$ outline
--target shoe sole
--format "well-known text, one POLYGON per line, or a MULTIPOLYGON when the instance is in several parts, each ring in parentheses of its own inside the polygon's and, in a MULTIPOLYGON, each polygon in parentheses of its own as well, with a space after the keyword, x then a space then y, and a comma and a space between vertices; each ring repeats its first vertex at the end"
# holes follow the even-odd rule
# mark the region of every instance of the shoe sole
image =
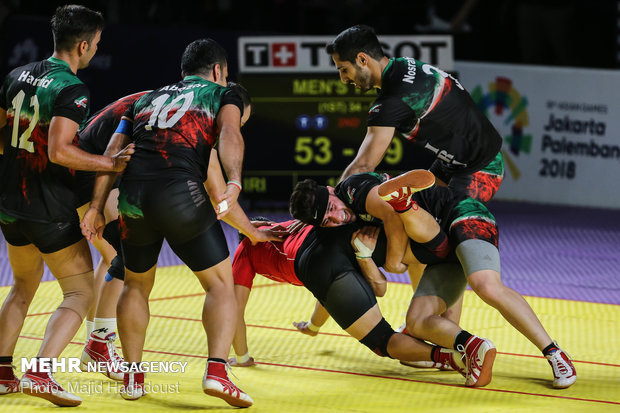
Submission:
POLYGON ((213 389, 203 389, 204 393, 210 396, 217 397, 222 399, 232 406, 246 408, 252 406, 253 402, 244 401, 227 393, 221 392, 217 390, 213 389))
POLYGON ((65 407, 74 407, 78 406, 83 402, 80 400, 69 400, 58 397, 51 393, 40 392, 36 391, 32 391, 32 389, 28 387, 21 389, 24 394, 45 399, 58 406, 65 407))
POLYGON ((378 188, 378 195, 382 198, 398 190, 403 187, 408 187, 413 189, 413 192, 418 192, 431 187, 435 184, 435 177, 429 170, 418 169, 420 170, 413 170, 382 183, 378 188))
POLYGON ((488 350, 485 354, 485 356, 481 370, 478 380, 473 384, 467 387, 483 387, 487 385, 491 382, 492 378, 492 368, 496 355, 496 347, 488 350))
POLYGON ((574 380, 572 380, 569 384, 561 385, 557 385, 555 384, 554 383, 553 388, 558 389, 563 389, 567 388, 571 386, 575 383, 577 379, 575 375, 574 380))
POLYGON ((431 369, 438 368, 434 362, 430 361, 402 361, 401 359, 400 364, 402 365, 414 368, 423 369, 431 369))

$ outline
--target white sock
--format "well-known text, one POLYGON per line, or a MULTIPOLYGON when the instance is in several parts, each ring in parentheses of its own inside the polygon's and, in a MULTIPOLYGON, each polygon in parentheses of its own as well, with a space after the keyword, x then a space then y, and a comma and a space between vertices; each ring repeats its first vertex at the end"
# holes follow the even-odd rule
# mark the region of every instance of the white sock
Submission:
POLYGON ((94 329, 94 321, 92 321, 86 320, 86 342, 88 343, 89 339, 90 341, 91 334, 94 329))
POLYGON ((94 318, 94 331, 101 329, 107 329, 105 331, 97 335, 101 337, 99 338, 104 338, 112 333, 116 333, 116 318, 94 318))
POLYGON ((236 358, 238 363, 244 363, 248 361, 250 359, 249 352, 248 352, 243 355, 237 355, 236 358))

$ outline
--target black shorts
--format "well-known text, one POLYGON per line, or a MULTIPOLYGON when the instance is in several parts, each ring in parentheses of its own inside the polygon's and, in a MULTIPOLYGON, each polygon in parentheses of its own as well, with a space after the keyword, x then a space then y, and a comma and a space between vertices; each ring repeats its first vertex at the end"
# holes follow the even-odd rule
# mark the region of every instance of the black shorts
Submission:
POLYGON ((373 290, 363 276, 355 258, 350 242, 352 233, 358 228, 352 224, 338 228, 315 228, 308 236, 298 251, 295 263, 296 274, 301 282, 310 290, 320 303, 324 306, 335 321, 345 330, 377 303, 373 290))
POLYGON ((219 263, 230 256, 224 234, 202 183, 196 180, 189 179, 154 183, 132 182, 123 182, 120 187, 119 202, 123 253, 126 268, 134 272, 142 273, 153 267, 156 263, 164 238, 178 257, 193 271, 201 271, 219 263))
MULTIPOLYGON (((96 172, 88 171, 76 171, 76 174, 74 182, 74 191, 77 197, 77 202, 76 209, 90 202, 92 197, 95 179, 96 177, 96 172)), ((115 182, 112 188, 118 188, 119 178, 115 182)))
POLYGON ((47 254, 56 252, 78 242, 83 239, 79 225, 79 221, 77 211, 74 216, 70 221, 64 222, 44 223, 31 221, 20 219, 12 219, 3 214, 3 218, 0 222, 0 227, 5 238, 8 244, 18 247, 33 244, 38 248, 41 253, 47 254))

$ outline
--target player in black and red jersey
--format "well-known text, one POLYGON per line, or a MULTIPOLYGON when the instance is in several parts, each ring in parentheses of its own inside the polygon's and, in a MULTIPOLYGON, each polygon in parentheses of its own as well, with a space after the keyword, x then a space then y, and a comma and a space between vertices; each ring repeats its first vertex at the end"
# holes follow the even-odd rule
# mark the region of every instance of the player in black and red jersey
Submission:
MULTIPOLYGON (((356 173, 373 171, 381 161, 395 134, 433 153, 436 159, 430 169, 436 177, 454 191, 487 203, 499 188, 504 174, 503 157, 501 153, 502 139, 491 123, 458 81, 442 70, 412 58, 387 58, 372 28, 360 25, 352 27, 342 32, 326 48, 336 65, 342 82, 355 85, 364 92, 374 88, 380 89, 378 96, 369 111, 366 135, 354 160, 344 171, 342 179, 356 173)), ((412 165, 412 170, 420 166, 412 165)))
MULTIPOLYGON (((148 318, 148 296, 154 281, 157 260, 164 238, 173 250, 196 275, 207 293, 203 314, 203 324, 208 337, 209 357, 203 383, 205 393, 222 398, 232 405, 248 408, 254 401, 229 380, 226 371, 226 360, 233 337, 237 309, 234 297, 231 263, 224 234, 217 219, 234 207, 241 188, 241 171, 244 144, 240 128, 250 115, 238 94, 226 87, 227 59, 225 50, 212 39, 201 39, 188 44, 182 59, 183 81, 156 89, 137 100, 127 112, 108 147, 109 152, 131 140, 136 144, 136 152, 128 168, 123 174, 119 188, 119 210, 121 218, 122 242, 126 269, 124 289, 118 304, 118 324, 125 360, 132 363, 140 363, 148 318), (213 146, 217 143, 223 168, 229 180, 220 193, 209 193, 218 201, 218 217, 210 202, 204 187, 213 146)), ((98 174, 91 205, 82 222, 83 232, 89 239, 102 231, 105 221, 102 210, 115 177, 98 174)), ((126 373, 121 394, 125 399, 137 399, 144 394, 144 375, 140 373, 126 373)), ((254 240, 268 240, 274 237, 260 234, 254 240)))
MULTIPOLYGON (((74 139, 79 126, 84 123, 88 115, 89 91, 76 76, 77 70, 87 67, 97 48, 104 22, 101 14, 82 6, 66 5, 56 10, 51 22, 54 39, 54 53, 50 58, 14 69, 5 79, 0 89, 0 126, 3 138, 0 143, 3 156, 0 165, 0 226, 8 245, 8 254, 15 282, 0 312, 0 394, 19 391, 19 383, 11 368, 12 355, 28 309, 41 279, 44 261, 57 279, 65 298, 49 320, 38 357, 57 358, 76 332, 93 301, 93 266, 89 247, 80 232, 73 186, 74 170, 122 171, 132 152, 131 148, 113 157, 90 154, 78 148, 74 139)), ((44 398, 60 406, 77 406, 82 399, 64 390, 49 373, 38 369, 42 363, 37 359, 37 369, 31 369, 24 374, 20 383, 24 393, 44 398)))
MULTIPOLYGON (((116 306, 123 286, 124 266, 120 244, 120 232, 117 207, 118 191, 115 185, 105 205, 106 226, 102 239, 95 238, 91 241, 101 255, 101 259, 95 270, 95 290, 96 304, 92 306, 86 317, 86 346, 82 354, 82 368, 86 370, 86 364, 93 362, 105 363, 105 375, 116 380, 122 380, 124 375, 117 369, 112 368, 114 361, 121 362, 114 343, 116 336, 116 306)), ((142 91, 121 98, 111 103, 90 117, 86 124, 78 133, 78 147, 89 153, 99 155, 103 154, 125 111, 141 96, 148 92, 142 91)), ((87 211, 92 194, 96 173, 89 171, 76 171, 76 189, 78 200, 78 213, 80 220, 87 211)))

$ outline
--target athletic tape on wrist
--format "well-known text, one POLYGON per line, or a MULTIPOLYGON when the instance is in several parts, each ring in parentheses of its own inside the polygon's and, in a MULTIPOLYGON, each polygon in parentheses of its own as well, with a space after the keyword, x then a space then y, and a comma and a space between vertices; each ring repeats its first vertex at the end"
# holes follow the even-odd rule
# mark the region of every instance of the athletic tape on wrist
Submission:
POLYGON ((357 258, 368 258, 372 257, 372 254, 374 250, 374 248, 370 248, 365 245, 358 237, 356 237, 353 242, 358 251, 355 254, 357 258))

